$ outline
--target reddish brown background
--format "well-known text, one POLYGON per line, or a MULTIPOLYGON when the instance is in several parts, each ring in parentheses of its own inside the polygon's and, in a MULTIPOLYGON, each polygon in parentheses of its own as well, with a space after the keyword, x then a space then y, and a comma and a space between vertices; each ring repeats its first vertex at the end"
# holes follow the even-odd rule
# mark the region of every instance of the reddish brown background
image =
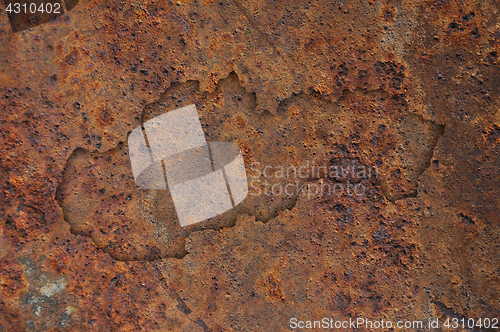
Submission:
POLYGON ((1 180, 0 265, 0 331, 158 330, 163 331, 287 331, 289 318, 311 319, 356 317, 422 320, 440 317, 488 318, 500 316, 499 248, 500 196, 500 77, 498 58, 500 39, 499 4, 495 1, 293 1, 242 2, 226 1, 80 1, 72 11, 46 24, 13 34, 3 4, 0 8, 0 176, 1 180), (312 160, 319 164, 354 160, 367 165, 379 164, 382 172, 379 180, 366 182, 368 193, 365 198, 300 196, 281 201, 268 198, 250 201, 232 214, 177 234, 172 249, 163 245, 170 230, 147 220, 173 225, 174 216, 159 193, 140 193, 124 180, 111 181, 110 177, 131 174, 123 152, 127 134, 146 118, 192 101, 198 104, 208 140, 234 141, 242 147, 247 161, 297 163, 312 160), (109 191, 101 198, 91 175, 99 171, 109 191), (78 200, 70 202, 64 198, 77 193, 78 200))

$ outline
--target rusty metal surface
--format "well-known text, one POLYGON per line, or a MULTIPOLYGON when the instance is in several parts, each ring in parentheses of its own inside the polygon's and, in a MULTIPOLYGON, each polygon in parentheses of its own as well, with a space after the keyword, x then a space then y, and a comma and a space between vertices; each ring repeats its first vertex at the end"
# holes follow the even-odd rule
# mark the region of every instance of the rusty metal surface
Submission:
MULTIPOLYGON (((229 331, 289 331, 289 318, 358 317, 395 320, 446 317, 500 317, 500 216, 500 75, 498 59, 500 40, 499 4, 495 1, 309 1, 236 2, 232 1, 80 1, 71 11, 50 22, 17 33, 12 32, 4 4, 0 2, 0 179, 1 211, 0 234, 0 331, 88 330, 229 331), (296 193, 291 195, 251 195, 235 209, 197 225, 180 229, 168 191, 142 190, 135 185, 128 160, 127 134, 143 122, 168 110, 196 103, 207 139, 237 143, 242 149, 248 174, 253 178, 269 166, 313 164, 319 166, 343 165, 376 166, 380 172, 376 178, 343 178, 314 174, 299 179, 301 186, 355 183, 367 188, 362 196, 296 193)), ((294 182, 297 178, 259 177, 251 193, 294 182)))

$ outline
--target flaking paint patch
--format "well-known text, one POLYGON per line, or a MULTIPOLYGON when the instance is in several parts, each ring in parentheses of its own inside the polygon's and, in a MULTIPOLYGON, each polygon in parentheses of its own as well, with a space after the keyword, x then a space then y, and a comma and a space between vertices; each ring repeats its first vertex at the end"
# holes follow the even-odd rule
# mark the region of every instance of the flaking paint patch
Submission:
POLYGON ((62 292, 65 288, 67 282, 64 278, 60 278, 55 282, 42 287, 40 290, 41 294, 47 296, 47 297, 51 297, 55 294, 62 292))

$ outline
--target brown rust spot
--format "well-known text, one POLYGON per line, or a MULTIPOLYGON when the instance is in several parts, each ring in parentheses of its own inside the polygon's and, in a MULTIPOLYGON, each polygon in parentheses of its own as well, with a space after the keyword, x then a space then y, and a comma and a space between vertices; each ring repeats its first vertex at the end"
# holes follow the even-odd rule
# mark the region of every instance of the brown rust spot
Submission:
POLYGON ((268 274, 270 275, 265 276, 261 279, 257 281, 256 288, 257 292, 262 291, 266 299, 267 300, 272 302, 277 301, 285 302, 285 296, 281 279, 272 274, 268 274))

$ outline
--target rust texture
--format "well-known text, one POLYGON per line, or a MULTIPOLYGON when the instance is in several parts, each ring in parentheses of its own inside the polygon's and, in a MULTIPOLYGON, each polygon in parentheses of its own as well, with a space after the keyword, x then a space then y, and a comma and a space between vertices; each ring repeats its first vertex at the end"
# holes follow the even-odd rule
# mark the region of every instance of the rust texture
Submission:
POLYGON ((12 30, 4 3, 0 3, 0 216, 0 331, 150 331, 287 331, 291 317, 302 319, 363 317, 375 320, 423 320, 439 318, 500 318, 500 75, 498 59, 500 40, 499 3, 494 0, 464 2, 459 0, 405 1, 114 1, 64 1, 71 10, 47 23, 17 32, 12 30), (152 117, 194 103, 197 107, 207 140, 233 142, 241 146, 250 183, 250 195, 235 209, 196 225, 180 228, 168 190, 144 190, 136 186, 131 172, 127 142, 128 133, 152 117), (274 171, 287 166, 376 168, 376 176, 335 175, 322 171, 301 176, 279 177, 274 171), (298 191, 287 194, 265 194, 289 184, 306 188, 358 185, 365 189, 361 195, 298 191))

